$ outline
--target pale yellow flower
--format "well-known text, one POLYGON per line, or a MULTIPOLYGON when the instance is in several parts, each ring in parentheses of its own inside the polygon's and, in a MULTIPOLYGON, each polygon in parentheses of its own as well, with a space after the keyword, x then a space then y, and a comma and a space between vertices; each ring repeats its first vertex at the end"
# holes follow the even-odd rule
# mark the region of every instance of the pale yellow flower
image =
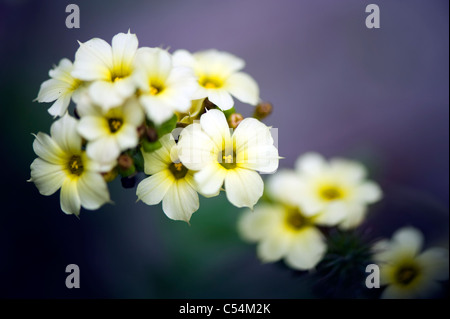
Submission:
POLYGON ((106 183, 100 173, 105 171, 98 164, 90 159, 82 149, 82 139, 77 133, 76 127, 78 122, 67 114, 60 119, 54 122, 51 128, 51 136, 43 133, 38 133, 32 147, 39 158, 35 159, 31 165, 31 177, 30 181, 34 182, 40 193, 47 196, 51 195, 61 188, 60 203, 62 211, 67 214, 72 214, 79 215, 80 207, 92 210, 97 209, 104 204, 110 201, 109 194, 106 183))
POLYGON ((199 52, 192 54, 185 50, 179 50, 174 52, 174 61, 175 65, 180 65, 189 67, 193 69, 198 80, 199 86, 192 99, 199 99, 207 97, 209 100, 223 110, 227 110, 233 107, 234 103, 232 96, 245 103, 256 105, 259 101, 259 87, 253 78, 246 73, 239 71, 245 67, 245 62, 241 59, 229 53, 216 50, 208 50, 199 52))
POLYGON ((162 201, 162 207, 164 212, 170 219, 177 220, 189 221, 193 213, 199 209, 199 201, 196 184, 193 175, 194 172, 185 167, 179 160, 175 140, 170 133, 163 136, 160 140, 162 147, 154 152, 143 152, 145 163, 144 169, 146 174, 151 175, 140 182, 137 188, 137 193, 138 199, 149 205, 156 205, 162 201))
POLYGON ((375 254, 374 259, 380 268, 380 277, 381 285, 387 285, 382 294, 382 298, 391 299, 399 299, 426 298, 431 297, 441 289, 441 285, 438 281, 444 281, 448 279, 449 275, 449 258, 447 249, 439 248, 430 248, 422 252, 423 242, 423 234, 418 230, 411 227, 405 227, 396 231, 393 235, 391 240, 382 240, 374 245, 375 254))

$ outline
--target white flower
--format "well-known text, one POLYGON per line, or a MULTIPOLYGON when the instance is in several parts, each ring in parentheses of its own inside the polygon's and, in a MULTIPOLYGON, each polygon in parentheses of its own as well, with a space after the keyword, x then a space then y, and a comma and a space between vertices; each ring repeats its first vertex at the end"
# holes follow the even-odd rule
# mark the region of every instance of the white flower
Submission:
POLYGON ((89 87, 88 91, 95 104, 100 105, 106 110, 119 105, 127 98, 134 94, 136 88, 133 80, 131 76, 134 71, 134 61, 136 53, 138 50, 138 40, 135 34, 131 34, 128 30, 128 34, 120 33, 113 37, 111 46, 105 41, 98 38, 94 38, 84 43, 80 43, 80 46, 76 53, 73 70, 71 74, 76 78, 86 81, 91 81, 93 82, 89 87))
POLYGON ((245 103, 256 105, 259 101, 259 89, 257 84, 253 78, 247 74, 239 71, 245 66, 245 62, 241 59, 229 53, 215 50, 208 50, 199 52, 192 54, 185 50, 179 50, 174 52, 174 61, 175 65, 180 65, 187 66, 193 69, 198 79, 200 86, 192 99, 199 99, 207 97, 209 100, 223 110, 227 110, 233 107, 234 103, 232 96, 245 103))
POLYGON ((85 96, 80 99, 77 109, 81 117, 77 128, 80 135, 85 138, 88 142, 86 149, 88 156, 98 162, 104 164, 113 162, 117 159, 121 152, 137 146, 139 139, 137 128, 144 122, 144 115, 140 105, 135 98, 131 98, 125 101, 124 105, 112 108, 107 111, 100 107, 91 103, 88 98, 85 96))
POLYGON ((140 90, 140 101, 144 107, 147 114, 148 118, 157 124, 160 124, 172 117, 175 111, 180 112, 187 112, 191 106, 192 95, 197 89, 198 85, 192 70, 186 67, 174 67, 172 61, 171 55, 166 51, 159 48, 141 48, 136 57, 137 71, 134 76, 136 83, 140 90))
POLYGON ((211 110, 201 116, 200 124, 196 123, 190 125, 181 131, 180 139, 178 143, 180 159, 187 168, 198 171, 194 176, 199 188, 200 192, 206 196, 216 196, 224 183, 228 200, 237 207, 253 207, 262 195, 264 186, 262 179, 256 171, 264 173, 273 173, 278 167, 279 157, 269 128, 254 118, 247 118, 242 121, 232 135, 223 112, 217 110, 211 110))
POLYGON ((51 129, 51 136, 43 133, 38 133, 32 147, 39 158, 35 159, 31 165, 31 177, 30 181, 34 182, 40 193, 47 196, 51 195, 61 188, 60 201, 61 209, 67 214, 74 214, 78 216, 80 211, 80 206, 92 210, 97 209, 104 204, 110 201, 108 189, 106 184, 101 174, 101 167, 87 157, 85 152, 82 149, 82 139, 76 132, 77 121, 67 114, 52 124, 51 129))
POLYGON ((271 188, 273 193, 296 202, 307 216, 317 216, 316 222, 321 225, 330 226, 338 224, 340 228, 345 229, 354 228, 362 222, 366 214, 368 204, 375 203, 381 199, 382 193, 378 185, 373 182, 366 180, 367 170, 359 163, 348 160, 335 158, 327 162, 321 155, 314 153, 307 153, 299 158, 296 163, 296 172, 298 177, 282 175, 275 184, 280 185, 271 188), (286 178, 289 182, 284 181, 286 178))
POLYGON ((439 281, 447 280, 449 276, 449 258, 447 249, 439 248, 431 248, 422 252, 423 240, 423 236, 421 232, 414 228, 410 227, 405 227, 396 231, 393 235, 391 240, 382 240, 374 245, 374 260, 380 267, 380 283, 387 286, 382 294, 381 298, 392 299, 427 298, 439 291, 441 287, 439 281))
POLYGON ((55 117, 58 116, 63 116, 66 112, 72 96, 78 89, 82 82, 71 75, 73 65, 71 61, 67 59, 62 59, 56 67, 49 71, 50 79, 42 83, 36 100, 39 102, 51 102, 55 101, 52 106, 48 110, 48 112, 55 117))
POLYGON ((137 195, 140 200, 149 205, 155 205, 162 201, 163 212, 170 218, 174 220, 181 220, 189 222, 191 216, 199 207, 199 200, 196 185, 193 176, 193 171, 189 170, 178 160, 176 144, 172 135, 170 133, 163 136, 160 140, 162 147, 152 153, 143 152, 145 173, 151 176, 141 181, 137 188, 137 195))
POLYGON ((257 255, 264 262, 274 262, 284 258, 287 265, 298 270, 306 270, 314 268, 322 259, 326 251, 326 246, 323 234, 314 226, 314 219, 308 218, 297 208, 281 205, 269 205, 265 204, 258 207, 253 211, 246 211, 240 218, 238 222, 238 230, 243 239, 250 242, 257 242, 257 255))

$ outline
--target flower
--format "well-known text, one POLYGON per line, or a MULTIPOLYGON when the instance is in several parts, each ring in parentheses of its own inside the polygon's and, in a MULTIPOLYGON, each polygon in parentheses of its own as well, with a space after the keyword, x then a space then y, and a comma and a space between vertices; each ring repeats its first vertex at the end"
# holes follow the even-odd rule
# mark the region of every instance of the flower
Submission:
POLYGON ((42 83, 36 100, 41 103, 44 102, 51 102, 55 101, 47 111, 54 117, 63 116, 66 112, 72 97, 76 92, 82 82, 78 79, 74 78, 71 74, 73 67, 71 60, 65 59, 60 60, 59 65, 49 71, 50 79, 42 83))
POLYGON ((391 241, 383 240, 375 244, 373 248, 375 252, 374 259, 380 267, 380 283, 387 286, 380 297, 388 299, 398 299, 421 298, 430 297, 440 289, 439 281, 447 280, 449 276, 449 258, 447 249, 439 248, 430 248, 421 252, 424 240, 421 232, 413 227, 405 227, 396 231, 393 235, 391 241))
POLYGON ((296 160, 296 174, 288 171, 277 177, 278 181, 274 182, 272 192, 297 204, 300 209, 308 216, 317 216, 316 222, 321 225, 332 226, 338 224, 341 229, 349 229, 358 226, 364 219, 367 209, 367 205, 379 201, 383 195, 377 183, 366 180, 367 170, 359 163, 349 160, 334 158, 328 164, 322 156, 316 153, 307 153, 296 160))
POLYGON ((182 162, 187 168, 198 172, 194 176, 199 188, 200 192, 206 196, 216 196, 224 183, 228 200, 237 207, 253 207, 262 195, 264 186, 262 179, 256 171, 264 173, 273 173, 278 167, 279 157, 269 128, 254 118, 245 118, 231 135, 225 116, 221 111, 213 109, 202 115, 199 123, 191 124, 181 131, 178 147, 178 153, 182 162))
POLYGON ((265 204, 256 208, 253 212, 249 210, 240 216, 238 223, 238 229, 239 233, 244 240, 251 242, 257 242, 257 255, 264 262, 273 262, 283 259, 289 267, 298 270, 308 270, 313 268, 318 264, 325 254, 326 248, 324 237, 320 231, 314 225, 314 218, 310 218, 304 215, 298 208, 277 204, 265 204))
POLYGON ((131 34, 129 30, 128 33, 120 33, 114 36, 112 40, 112 46, 102 39, 94 38, 84 43, 79 42, 80 46, 75 55, 75 59, 73 69, 71 73, 73 77, 86 81, 92 81, 89 87, 88 91, 95 104, 100 105, 106 110, 119 105, 134 93, 136 88, 133 80, 131 76, 134 71, 134 60, 135 56, 138 51, 138 40, 135 34, 131 34))
POLYGON ((115 161, 122 151, 136 147, 139 141, 137 129, 144 121, 144 115, 140 105, 135 98, 128 99, 123 105, 106 110, 92 103, 86 95, 81 98, 77 109, 81 117, 77 129, 79 134, 88 141, 86 149, 88 156, 94 160, 101 163, 109 163, 115 161))
POLYGON ((145 173, 151 175, 140 182, 137 188, 137 193, 138 199, 149 205, 155 205, 162 201, 163 211, 170 219, 177 220, 189 221, 193 213, 199 209, 199 200, 197 192, 197 188, 193 176, 194 172, 185 167, 179 160, 175 141, 171 133, 163 136, 160 140, 162 147, 154 152, 142 152, 144 159, 144 169, 145 173))
POLYGON ((172 117, 175 111, 180 112, 185 112, 190 109, 192 97, 198 86, 193 71, 189 68, 180 66, 174 68, 171 55, 166 51, 159 48, 142 48, 138 53, 136 58, 138 69, 134 77, 139 90, 140 100, 147 114, 148 118, 157 124, 161 124, 172 117))
POLYGON ((47 196, 51 195, 61 188, 60 197, 60 203, 62 211, 67 214, 72 214, 79 215, 81 206, 91 210, 97 209, 104 204, 110 201, 109 194, 106 184, 101 174, 103 168, 88 158, 82 148, 82 139, 76 132, 77 121, 67 114, 60 119, 54 122, 51 127, 51 136, 41 132, 37 134, 32 148, 39 157, 32 162, 31 167, 31 177, 30 181, 34 182, 36 186, 41 194, 47 196))
POLYGON ((245 62, 241 59, 229 53, 215 50, 208 50, 199 52, 192 54, 185 50, 179 50, 174 52, 173 57, 175 65, 180 65, 187 66, 193 69, 198 79, 199 87, 193 98, 194 99, 208 98, 213 103, 223 110, 227 110, 233 107, 234 103, 232 95, 242 102, 255 105, 259 102, 259 89, 257 84, 253 78, 247 74, 239 71, 245 66, 245 62))

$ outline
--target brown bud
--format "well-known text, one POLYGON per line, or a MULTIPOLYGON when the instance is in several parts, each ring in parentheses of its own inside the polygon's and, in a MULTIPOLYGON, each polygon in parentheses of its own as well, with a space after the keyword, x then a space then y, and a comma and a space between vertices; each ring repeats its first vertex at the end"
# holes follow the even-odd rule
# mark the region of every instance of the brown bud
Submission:
POLYGON ((146 132, 146 128, 145 124, 140 125, 138 128, 137 126, 137 131, 138 135, 140 138, 143 137, 146 132))
POLYGON ((243 117, 240 113, 234 113, 229 116, 228 121, 229 126, 234 129, 235 128, 241 123, 244 118, 243 117))
POLYGON ((121 170, 125 171, 129 169, 133 166, 134 162, 132 158, 127 154, 121 154, 118 159, 118 165, 121 170))
POLYGON ((257 119, 262 120, 268 116, 272 113, 273 107, 271 103, 267 102, 260 102, 255 108, 255 110, 253 116, 253 117, 257 119))
POLYGON ((158 140, 158 135, 156 129, 151 127, 146 127, 146 136, 149 142, 154 142, 158 140))

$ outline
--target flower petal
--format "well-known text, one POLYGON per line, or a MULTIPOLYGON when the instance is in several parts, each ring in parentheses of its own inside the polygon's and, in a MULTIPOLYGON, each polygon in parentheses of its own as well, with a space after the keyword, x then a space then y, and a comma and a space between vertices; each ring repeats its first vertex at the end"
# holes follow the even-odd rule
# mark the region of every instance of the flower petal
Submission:
POLYGON ((159 125, 170 119, 173 116, 174 112, 170 105, 168 105, 159 99, 154 97, 150 95, 143 95, 139 98, 146 112, 148 118, 154 122, 155 124, 159 125))
POLYGON ((169 189, 174 183, 174 179, 169 170, 164 170, 162 171, 142 180, 138 185, 136 192, 138 199, 149 205, 153 205, 157 204, 162 201, 169 189))
POLYGON ((314 227, 307 227, 302 230, 297 236, 286 258, 285 259, 287 264, 296 269, 302 270, 306 270, 314 268, 322 259, 326 251, 326 246, 322 233, 314 227))
POLYGON ((256 242, 268 236, 271 232, 276 224, 280 222, 280 219, 283 215, 283 207, 279 206, 263 204, 256 207, 254 211, 248 210, 243 213, 240 218, 238 222, 238 228, 240 236, 245 240, 252 242, 256 242))
POLYGON ((264 262, 273 262, 278 260, 284 257, 288 252, 292 245, 292 237, 288 235, 276 232, 271 234, 260 242, 257 247, 257 253, 259 258, 264 262))
POLYGON ((85 116, 80 119, 77 128, 78 133, 88 141, 95 140, 109 134, 110 130, 109 131, 109 126, 105 118, 101 117, 91 116, 85 116))
POLYGON ((443 281, 448 280, 449 276, 449 250, 442 248, 430 248, 422 253, 417 257, 417 261, 422 265, 423 270, 426 274, 429 280, 439 280, 443 281))
POLYGON ((77 179, 70 178, 66 178, 63 183, 61 188, 60 197, 60 205, 63 212, 67 214, 73 214, 78 216, 80 212, 81 203, 78 192, 77 185, 77 179))
POLYGON ((231 136, 230 133, 230 129, 226 120, 225 115, 221 111, 213 109, 202 115, 200 119, 200 124, 205 133, 208 135, 215 144, 218 150, 222 150, 224 146, 232 146, 231 136))
POLYGON ((197 192, 183 179, 179 179, 173 183, 167 192, 163 200, 163 210, 166 215, 170 218, 174 220, 181 220, 189 222, 191 216, 194 212, 198 210, 199 206, 199 200, 197 192))
POLYGON ((119 74, 125 74, 131 67, 133 63, 138 46, 138 40, 136 34, 131 34, 128 30, 128 33, 119 33, 114 36, 112 40, 112 57, 113 61, 114 69, 119 74))
POLYGON ((104 204, 110 201, 110 198, 107 186, 101 174, 92 172, 84 172, 78 180, 77 188, 81 203, 82 206, 87 209, 92 210, 98 209, 100 207, 104 204))
POLYGON ((89 95, 94 103, 101 106, 105 111, 109 109, 120 105, 124 101, 125 97, 120 94, 119 90, 116 89, 116 84, 111 82, 105 81, 96 81, 90 85, 89 90, 89 95))
POLYGON ((99 138, 88 143, 86 149, 87 155, 92 159, 99 162, 104 164, 106 163, 110 163, 117 159, 120 153, 120 148, 115 137, 113 136, 105 136, 100 138, 99 138))
POLYGON ((292 170, 284 169, 275 174, 270 176, 267 182, 267 188, 269 196, 273 197, 277 201, 295 207, 299 205, 300 183, 299 176, 292 170))
POLYGON ((316 153, 306 153, 297 159, 295 166, 296 171, 300 173, 304 173, 308 175, 314 175, 320 173, 327 165, 327 164, 324 159, 320 154, 316 153))
POLYGON ((116 133, 115 137, 121 151, 136 147, 139 141, 138 135, 136 127, 128 124, 124 124, 121 128, 119 132, 116 133))
POLYGON ((364 203, 370 203, 368 204, 374 203, 382 199, 382 191, 378 185, 376 183, 372 182, 364 182, 364 183, 358 186, 357 193, 357 198, 364 203))
POLYGON ((33 144, 33 149, 36 154, 41 158, 50 163, 55 164, 64 164, 65 160, 67 156, 58 144, 48 135, 44 133, 39 132, 35 137, 33 144))
POLYGON ((37 157, 30 166, 31 170, 31 181, 34 182, 40 193, 41 194, 47 196, 54 194, 62 185, 66 177, 66 174, 60 165, 51 164, 37 157))
POLYGON ((252 77, 245 73, 239 72, 233 74, 227 79, 225 89, 229 92, 235 97, 243 103, 247 103, 252 105, 256 105, 259 101, 259 88, 256 82, 252 77))
POLYGON ((237 169, 228 170, 225 179, 225 187, 228 200, 237 207, 248 207, 252 209, 262 195, 263 194, 264 184, 259 174, 254 171, 246 169, 236 168, 237 169))
POLYGON ((71 98, 71 92, 62 95, 56 100, 48 110, 49 114, 55 117, 60 116, 58 117, 62 117, 67 111, 71 98))
POLYGON ((68 114, 67 114, 61 118, 53 123, 50 129, 52 137, 62 150, 71 154, 78 154, 81 152, 82 140, 77 131, 78 121, 72 117, 68 114))
POLYGON ((113 67, 113 59, 111 46, 104 40, 98 38, 94 38, 84 43, 80 43, 80 46, 75 55, 74 68, 71 74, 74 77, 85 81, 104 80, 111 80, 111 71, 113 67))
POLYGON ((215 196, 219 193, 222 186, 224 182, 225 176, 227 175, 227 171, 217 162, 212 162, 194 175, 195 182, 197 183, 199 191, 202 195, 209 197, 210 196, 215 196))
POLYGON ((418 254, 422 248, 424 239, 422 233, 418 229, 411 227, 403 227, 395 232, 392 237, 392 244, 402 248, 403 250, 408 252, 414 256, 418 254))
POLYGON ((144 71, 147 79, 148 80, 144 87, 141 88, 144 90, 150 90, 149 84, 152 85, 152 83, 158 85, 164 84, 169 75, 172 68, 172 59, 170 53, 165 50, 158 48, 140 48, 136 55, 136 67, 144 71))
MULTIPOLYGON (((234 102, 230 94, 225 89, 219 88, 221 89, 208 89, 208 99, 222 110, 227 110, 231 109, 234 105, 234 102)), ((195 94, 195 98, 199 98, 199 96, 195 94)))
POLYGON ((173 53, 172 57, 174 66, 182 66, 192 68, 194 68, 195 64, 195 59, 191 53, 186 50, 178 50, 173 53))

